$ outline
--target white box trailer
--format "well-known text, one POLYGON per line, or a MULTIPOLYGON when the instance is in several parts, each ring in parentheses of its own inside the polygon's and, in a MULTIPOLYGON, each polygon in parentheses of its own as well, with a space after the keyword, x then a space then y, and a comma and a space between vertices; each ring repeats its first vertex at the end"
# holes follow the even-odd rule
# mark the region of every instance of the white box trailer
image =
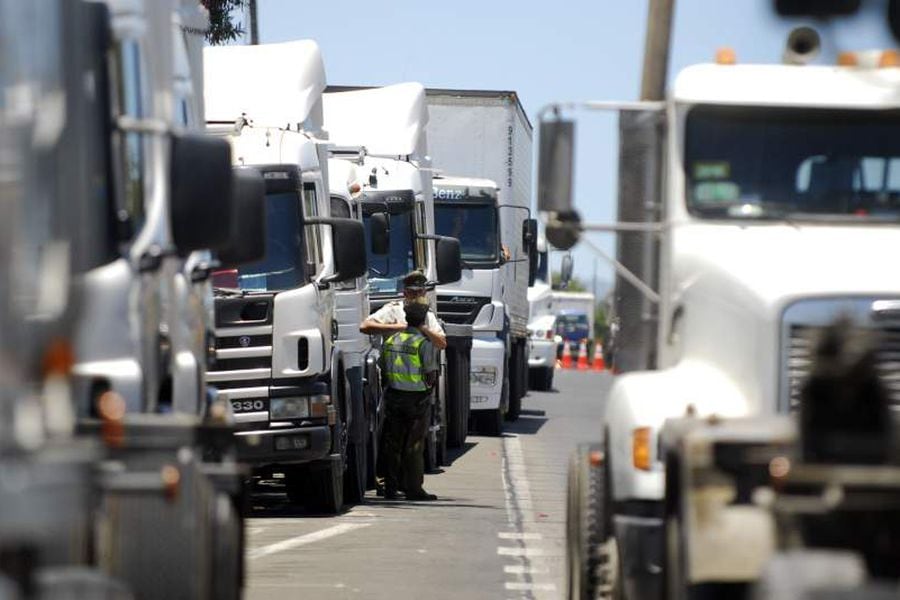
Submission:
POLYGON ((437 233, 460 238, 464 265, 461 281, 438 288, 438 310, 445 321, 471 324, 473 328, 472 410, 486 419, 484 430, 499 429, 504 414, 509 421, 516 418, 527 387, 528 355, 528 305, 527 292, 535 243, 526 243, 527 222, 530 218, 532 169, 532 127, 515 92, 426 89, 429 117, 427 128, 429 150, 436 173, 434 186, 437 233), (466 212, 470 218, 464 228, 459 227, 459 211, 466 212), (485 209, 492 214, 486 222, 485 209), (504 258, 503 246, 509 254, 504 258))

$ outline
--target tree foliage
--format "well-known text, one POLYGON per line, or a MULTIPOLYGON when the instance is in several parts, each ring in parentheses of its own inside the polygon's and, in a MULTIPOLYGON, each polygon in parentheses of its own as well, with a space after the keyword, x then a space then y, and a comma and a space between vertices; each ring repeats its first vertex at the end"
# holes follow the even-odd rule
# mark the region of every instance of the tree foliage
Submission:
POLYGON ((207 41, 213 45, 219 45, 236 39, 245 33, 243 24, 233 19, 232 13, 247 6, 249 0, 201 0, 201 4, 208 10, 210 18, 210 26, 206 36, 207 41))
POLYGON ((589 291, 585 284, 577 277, 572 277, 564 288, 561 285, 560 276, 560 272, 551 272, 551 288, 557 290, 563 289, 572 292, 582 292, 589 291))

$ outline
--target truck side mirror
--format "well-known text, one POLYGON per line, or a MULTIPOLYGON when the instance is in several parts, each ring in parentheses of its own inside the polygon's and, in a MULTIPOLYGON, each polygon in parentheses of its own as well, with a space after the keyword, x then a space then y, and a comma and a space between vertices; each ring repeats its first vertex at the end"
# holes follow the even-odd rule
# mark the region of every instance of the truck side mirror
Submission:
POLYGON ((266 249, 265 183, 261 173, 255 169, 247 167, 238 167, 233 170, 233 208, 231 237, 226 245, 219 250, 218 257, 222 264, 232 267, 265 259, 266 249))
POLYGON ((562 287, 566 287, 571 280, 573 273, 574 261, 571 254, 567 254, 562 257, 562 260, 560 270, 560 283, 562 287))
POLYGON ((322 224, 329 225, 332 229, 332 243, 334 259, 335 273, 329 277, 327 281, 342 282, 362 276, 367 272, 367 263, 364 225, 357 220, 344 218, 317 218, 307 220, 307 224, 322 224))
POLYGON ((563 120, 541 121, 539 132, 538 181, 538 207, 540 211, 566 214, 571 212, 573 203, 572 191, 574 156, 574 122, 563 120))
POLYGON ((528 254, 529 267, 528 274, 528 286, 530 287, 534 285, 536 280, 539 263, 539 256, 536 247, 532 247, 530 252, 528 254))
POLYGON ((390 249, 390 228, 388 215, 385 213, 373 213, 369 218, 370 234, 371 250, 372 254, 381 256, 389 254, 390 249))
POLYGON ((437 283, 442 284, 452 283, 460 280, 462 276, 462 264, 459 240, 455 238, 442 236, 438 236, 436 241, 437 283))
POLYGON ((185 256, 193 251, 206 249, 217 250, 227 244, 232 233, 233 197, 233 186, 230 145, 226 140, 200 134, 178 134, 171 138, 170 164, 171 226, 174 243, 179 253, 185 256))
POLYGON ((522 233, 522 241, 523 249, 526 253, 531 254, 535 247, 537 238, 537 221, 534 219, 527 219, 523 222, 522 233))

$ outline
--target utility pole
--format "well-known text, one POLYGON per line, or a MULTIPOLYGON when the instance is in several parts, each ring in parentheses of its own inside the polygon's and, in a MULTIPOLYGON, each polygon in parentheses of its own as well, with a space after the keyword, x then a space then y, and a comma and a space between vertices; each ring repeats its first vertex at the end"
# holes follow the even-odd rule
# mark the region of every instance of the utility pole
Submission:
POLYGON ((665 96, 666 79, 675 0, 649 0, 648 16, 640 99, 654 101, 663 100, 665 96))
POLYGON ((259 45, 258 23, 257 18, 257 0, 248 0, 250 28, 250 45, 259 45))

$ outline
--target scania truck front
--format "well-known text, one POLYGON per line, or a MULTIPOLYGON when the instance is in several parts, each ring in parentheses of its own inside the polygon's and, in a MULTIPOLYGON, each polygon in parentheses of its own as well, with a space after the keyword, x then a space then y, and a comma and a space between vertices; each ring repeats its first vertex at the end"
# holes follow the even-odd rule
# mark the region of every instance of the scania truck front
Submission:
MULTIPOLYGON (((325 93, 325 128, 334 147, 333 154, 336 158, 352 162, 362 177, 359 203, 366 229, 367 239, 370 310, 374 312, 389 302, 402 301, 402 278, 413 269, 422 269, 431 285, 428 296, 432 309, 436 308, 434 286, 438 282, 452 281, 459 277, 459 252, 457 242, 435 235, 431 174, 425 132, 428 115, 423 86, 414 82, 372 89, 331 88, 339 91, 325 93), (377 238, 387 235, 383 244, 376 243, 377 238), (382 223, 387 223, 388 232, 381 232, 382 223), (380 244, 383 252, 375 251, 380 244)), ((444 461, 444 449, 448 440, 448 398, 462 399, 468 390, 459 385, 460 377, 447 377, 447 353, 467 352, 468 331, 445 328, 449 346, 442 354, 442 372, 430 417, 430 430, 426 446, 426 463, 429 468, 435 468, 444 461)))
MULTIPOLYGON (((252 166, 264 175, 266 199, 266 258, 218 275, 216 306, 216 366, 208 375, 220 396, 230 402, 236 414, 239 458, 255 467, 257 475, 283 474, 289 499, 334 514, 343 506, 345 470, 350 483, 366 480, 353 470, 366 467, 349 458, 359 455, 350 446, 361 441, 349 438, 354 414, 347 391, 342 354, 333 342, 339 334, 334 317, 335 286, 365 274, 364 227, 352 219, 330 218, 326 144, 320 141, 322 116, 321 93, 325 86, 324 67, 317 44, 309 41, 255 46, 208 48, 204 50, 206 115, 208 126, 230 140, 236 165, 252 166)), ((354 491, 348 496, 361 499, 365 489, 354 491)))
POLYGON ((536 222, 530 219, 531 189, 531 126, 515 93, 429 89, 427 93, 430 115, 428 130, 429 147, 436 168, 442 174, 434 179, 436 227, 438 234, 459 238, 464 266, 463 277, 457 282, 438 289, 438 313, 448 322, 470 324, 473 329, 472 368, 470 378, 472 389, 472 410, 480 429, 495 435, 502 431, 503 421, 518 419, 522 398, 527 390, 528 364, 528 311, 527 288, 530 283, 536 239, 536 222))

